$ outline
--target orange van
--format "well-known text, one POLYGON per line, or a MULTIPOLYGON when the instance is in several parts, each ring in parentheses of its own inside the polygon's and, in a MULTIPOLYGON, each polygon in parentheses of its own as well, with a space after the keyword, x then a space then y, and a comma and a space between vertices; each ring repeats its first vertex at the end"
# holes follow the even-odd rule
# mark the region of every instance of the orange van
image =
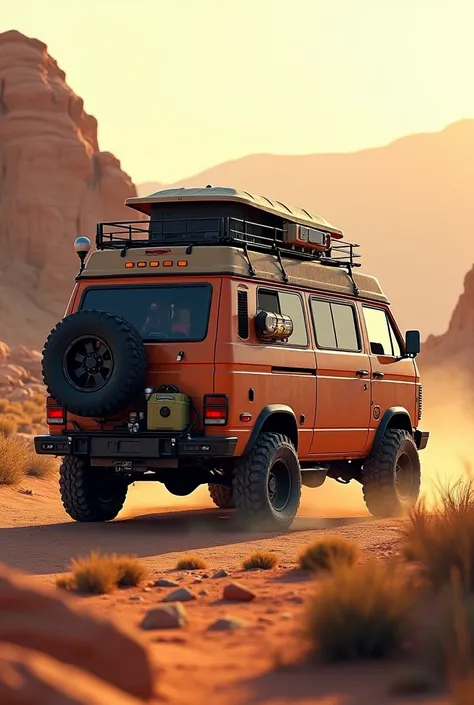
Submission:
POLYGON ((47 412, 50 434, 35 437, 36 453, 63 456, 60 474, 61 497, 66 511, 76 521, 108 521, 122 509, 131 482, 160 481, 174 495, 186 495, 206 483, 217 507, 232 508, 246 526, 289 528, 298 510, 302 486, 318 487, 329 477, 343 483, 360 482, 369 512, 379 517, 397 516, 416 503, 420 485, 419 451, 426 446, 429 433, 419 429, 422 410, 422 389, 415 359, 420 349, 420 332, 409 331, 402 337, 377 278, 359 272, 357 246, 343 241, 343 233, 316 214, 233 189, 209 187, 170 189, 125 201, 140 214, 138 221, 98 224, 94 252, 87 237, 77 238, 75 246, 82 263, 64 319, 51 332, 43 350, 43 375, 48 391, 47 412))

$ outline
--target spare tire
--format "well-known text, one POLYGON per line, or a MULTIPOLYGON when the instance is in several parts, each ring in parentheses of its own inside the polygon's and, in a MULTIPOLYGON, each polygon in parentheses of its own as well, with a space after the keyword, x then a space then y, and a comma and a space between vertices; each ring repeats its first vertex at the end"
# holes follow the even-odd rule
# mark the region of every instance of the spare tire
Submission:
POLYGON ((83 310, 67 316, 51 331, 43 350, 42 372, 44 382, 50 395, 70 412, 83 417, 106 417, 115 414, 126 407, 143 390, 147 365, 145 346, 138 331, 125 320, 108 312, 93 310, 83 310))

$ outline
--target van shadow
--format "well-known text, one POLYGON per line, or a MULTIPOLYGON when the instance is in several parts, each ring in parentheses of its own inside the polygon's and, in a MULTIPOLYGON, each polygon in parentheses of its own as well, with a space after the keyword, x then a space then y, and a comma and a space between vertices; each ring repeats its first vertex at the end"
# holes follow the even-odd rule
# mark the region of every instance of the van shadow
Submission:
MULTIPOLYGON (((173 511, 149 514, 116 520, 109 523, 68 523, 0 528, 0 561, 18 569, 40 575, 61 572, 66 570, 72 556, 83 555, 92 551, 130 553, 142 558, 160 556, 168 553, 188 551, 249 542, 265 538, 275 538, 286 534, 281 532, 265 533, 239 530, 232 518, 232 511, 215 509, 173 511)), ((349 524, 368 521, 367 517, 336 519, 323 519, 302 517, 295 520, 290 532, 326 529, 349 524)))

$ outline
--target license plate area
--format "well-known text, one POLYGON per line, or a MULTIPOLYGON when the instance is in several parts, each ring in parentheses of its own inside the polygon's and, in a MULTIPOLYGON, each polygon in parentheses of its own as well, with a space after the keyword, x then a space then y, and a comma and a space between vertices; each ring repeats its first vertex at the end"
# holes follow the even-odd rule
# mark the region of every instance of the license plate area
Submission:
POLYGON ((159 458, 163 455, 160 451, 160 440, 156 438, 138 437, 140 438, 120 438, 98 437, 91 437, 90 442, 90 453, 91 457, 101 458, 107 458, 121 460, 132 460, 136 458, 159 458))

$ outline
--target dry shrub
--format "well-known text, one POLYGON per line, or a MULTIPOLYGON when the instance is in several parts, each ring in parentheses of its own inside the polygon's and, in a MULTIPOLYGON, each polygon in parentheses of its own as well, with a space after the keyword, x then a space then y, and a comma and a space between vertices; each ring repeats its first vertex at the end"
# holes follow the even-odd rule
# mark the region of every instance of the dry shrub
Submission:
POLYGON ((147 571, 144 565, 134 556, 117 556, 115 557, 117 564, 117 585, 120 587, 131 587, 140 585, 147 578, 147 571))
POLYGON ((334 569, 338 566, 346 565, 351 566, 355 564, 358 558, 358 551, 357 547, 354 543, 342 538, 335 536, 330 536, 319 539, 305 548, 301 553, 299 557, 299 565, 301 569, 314 572, 321 571, 330 571, 334 569))
POLYGON ((23 479, 25 472, 25 463, 28 452, 24 444, 19 442, 13 438, 8 438, 0 434, 0 485, 13 485, 18 483, 23 479))
POLYGON ((189 555, 185 556, 179 560, 176 566, 176 570, 196 570, 203 569, 207 568, 207 563, 200 557, 196 555, 189 555))
POLYGON ((34 450, 28 450, 25 459, 25 474, 32 477, 46 479, 57 473, 58 469, 58 462, 56 458, 52 456, 42 455, 38 455, 34 450))
POLYGON ((1 398, 0 401, 0 414, 4 414, 8 409, 10 405, 10 403, 7 399, 1 398))
POLYGON ((306 611, 306 631, 312 652, 317 659, 326 662, 374 658, 387 658, 402 650, 411 624, 412 599, 394 566, 372 562, 368 562, 357 567, 341 566, 319 584, 319 588, 311 600, 306 611))
POLYGON ((457 574, 464 589, 471 592, 474 588, 474 479, 470 477, 439 488, 440 504, 429 512, 423 500, 412 510, 408 526, 403 530, 404 538, 404 547, 403 552, 406 560, 415 561, 419 563, 429 581, 437 588, 450 584, 453 572, 457 574))
POLYGON ((278 564, 278 558, 275 554, 268 552, 257 552, 244 559, 242 566, 244 570, 269 570, 276 567, 278 564))
POLYGON ((93 551, 89 556, 73 559, 70 568, 72 574, 58 577, 55 584, 62 589, 75 590, 80 593, 89 594, 104 594, 112 592, 118 587, 133 586, 139 585, 146 577, 147 571, 134 556, 121 556, 116 554, 104 555, 93 551))
POLYGON ((24 414, 29 416, 30 418, 37 414, 42 412, 44 417, 45 400, 43 398, 41 405, 33 401, 29 400, 23 402, 22 407, 24 414))
POLYGON ((13 436, 17 431, 18 424, 14 419, 7 416, 0 416, 0 434, 7 438, 13 436))

